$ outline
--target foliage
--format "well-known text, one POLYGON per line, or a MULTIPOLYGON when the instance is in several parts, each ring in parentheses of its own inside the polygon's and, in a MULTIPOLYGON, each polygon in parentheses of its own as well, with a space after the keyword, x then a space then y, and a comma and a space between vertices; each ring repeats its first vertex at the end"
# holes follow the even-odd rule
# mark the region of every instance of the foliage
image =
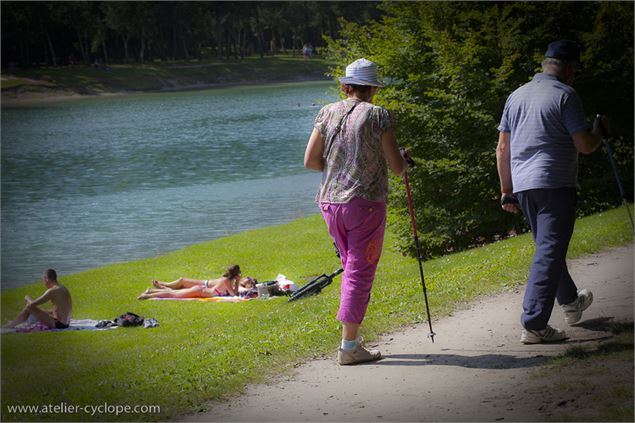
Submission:
MULTIPOLYGON (((584 46, 583 65, 576 87, 582 96, 587 113, 606 113, 612 118, 615 149, 628 195, 632 198, 633 145, 633 3, 518 2, 387 2, 382 5, 383 18, 365 25, 343 20, 339 39, 328 39, 328 57, 339 64, 333 74, 340 75, 345 65, 362 56, 378 63, 389 85, 377 95, 378 104, 386 107, 397 116, 399 141, 410 150, 417 163, 410 173, 417 219, 426 256, 441 254, 507 236, 509 232, 527 230, 521 217, 500 212, 495 150, 498 133, 496 128, 507 96, 538 71, 548 42, 564 38, 577 40, 584 46)), ((586 214, 620 203, 604 151, 581 159, 580 180, 583 190, 580 197, 581 213, 586 214)), ((399 236, 399 248, 413 252, 403 185, 395 178, 392 183, 390 224, 399 236)))
POLYGON ((212 57, 238 58, 258 54, 262 57, 280 52, 298 54, 305 42, 320 46, 322 33, 337 37, 336 17, 341 16, 360 22, 376 15, 375 2, 240 2, 164 1, 160 2, 140 1, 115 2, 111 1, 54 1, 31 2, 3 1, 2 6, 2 62, 4 67, 11 63, 25 67, 79 63, 92 64, 97 58, 104 63, 141 62, 152 60, 199 60, 212 57))
MULTIPOLYGON (((87 331, 56 333, 2 334, 2 421, 103 421, 170 420, 180 414, 205 409, 205 401, 235 396, 250 381, 261 381, 267 376, 280 373, 306 359, 332 354, 339 341, 339 325, 335 318, 339 295, 339 277, 319 295, 289 303, 282 297, 236 304, 220 303, 159 301, 137 301, 136 296, 149 286, 152 279, 170 279, 187 276, 205 279, 219 274, 229 264, 239 262, 244 273, 266 281, 281 273, 301 284, 313 276, 335 270, 339 265, 320 215, 282 225, 260 229, 190 247, 163 256, 127 263, 117 264, 59 278, 71 290, 74 300, 74 318, 110 319, 127 311, 158 319, 160 326, 152 329, 122 328, 105 332, 87 331), (132 414, 11 414, 5 405, 62 404, 161 405, 161 414, 132 414)), ((437 319, 478 296, 516 287, 525 281, 534 246, 528 234, 424 263, 432 317, 437 319)), ((371 301, 363 332, 368 340, 376 339, 378 335, 425 319, 417 261, 390 251, 384 251, 373 289, 376 300, 371 301)), ((572 242, 571 258, 631 242, 633 238, 622 209, 579 220, 572 242)), ((35 296, 42 292, 42 283, 33 283, 23 287, 2 291, 2 319, 13 317, 22 306, 24 295, 35 296)), ((388 241, 395 236, 389 230, 388 241)))

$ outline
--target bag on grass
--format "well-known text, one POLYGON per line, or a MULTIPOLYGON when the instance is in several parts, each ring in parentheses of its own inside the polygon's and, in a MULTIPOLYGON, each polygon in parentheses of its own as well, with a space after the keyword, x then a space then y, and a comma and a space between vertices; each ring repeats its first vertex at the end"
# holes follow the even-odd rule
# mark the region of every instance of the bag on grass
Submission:
POLYGON ((116 318, 114 321, 118 326, 125 327, 139 326, 143 325, 144 321, 144 317, 143 317, 131 312, 127 312, 116 318))

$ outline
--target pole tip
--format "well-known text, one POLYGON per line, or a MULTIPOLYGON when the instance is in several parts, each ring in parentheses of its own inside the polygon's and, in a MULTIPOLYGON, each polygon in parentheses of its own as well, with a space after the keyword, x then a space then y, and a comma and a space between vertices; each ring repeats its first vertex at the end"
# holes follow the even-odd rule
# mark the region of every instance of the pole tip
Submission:
POLYGON ((430 332, 428 335, 429 339, 430 337, 433 344, 434 342, 434 336, 437 335, 433 332, 430 332))

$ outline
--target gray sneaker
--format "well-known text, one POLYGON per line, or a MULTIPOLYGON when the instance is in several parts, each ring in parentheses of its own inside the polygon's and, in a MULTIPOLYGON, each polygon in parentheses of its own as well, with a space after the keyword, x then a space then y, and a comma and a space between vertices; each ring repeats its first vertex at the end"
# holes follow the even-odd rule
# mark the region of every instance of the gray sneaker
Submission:
POLYGON ((338 352, 337 360, 340 365, 350 365, 373 361, 381 360, 381 352, 377 350, 369 350, 365 348, 364 342, 361 336, 358 340, 358 346, 353 350, 344 350, 340 348, 338 352))
POLYGON ((582 316, 582 312, 588 308, 593 301, 593 294, 586 289, 578 290, 578 296, 576 300, 568 304, 562 305, 565 317, 565 322, 569 325, 573 325, 579 322, 582 316))
POLYGON ((544 343, 561 341, 567 338, 565 332, 559 329, 548 326, 546 328, 540 331, 531 330, 523 329, 521 335, 521 342, 525 344, 536 344, 546 342, 544 343))

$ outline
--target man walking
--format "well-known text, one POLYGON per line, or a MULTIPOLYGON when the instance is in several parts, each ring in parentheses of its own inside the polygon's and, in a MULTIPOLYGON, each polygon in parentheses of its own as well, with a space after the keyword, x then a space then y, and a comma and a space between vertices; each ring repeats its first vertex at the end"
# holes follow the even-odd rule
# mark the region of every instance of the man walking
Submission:
POLYGON ((572 325, 580 321, 583 312, 593 301, 592 293, 585 289, 578 290, 567 269, 566 256, 575 221, 578 153, 591 154, 602 142, 602 125, 608 125, 596 118, 591 129, 584 113, 580 97, 572 87, 580 57, 579 47, 573 41, 561 40, 549 44, 542 66, 543 72, 535 75, 532 81, 519 88, 508 97, 498 129, 497 164, 501 190, 501 205, 505 211, 518 213, 521 209, 528 222, 536 245, 536 250, 530 270, 523 303, 521 342, 528 344, 566 340, 565 331, 548 326, 555 299, 563 308, 566 323, 572 325))

